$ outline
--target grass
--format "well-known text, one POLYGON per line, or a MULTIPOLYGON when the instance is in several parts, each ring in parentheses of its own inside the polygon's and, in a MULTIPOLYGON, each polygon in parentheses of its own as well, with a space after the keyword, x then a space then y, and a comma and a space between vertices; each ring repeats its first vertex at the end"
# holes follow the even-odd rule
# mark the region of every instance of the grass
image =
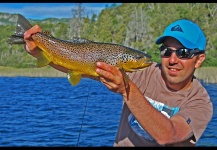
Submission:
POLYGON ((0 76, 4 76, 11 77, 20 76, 37 77, 65 77, 67 76, 66 73, 61 72, 48 66, 49 67, 35 68, 20 68, 4 67, 0 66, 0 76))
POLYGON ((217 83, 217 67, 202 67, 197 69, 196 68, 195 75, 196 77, 206 83, 217 83))
MULTIPOLYGON (((11 77, 20 76, 37 77, 65 77, 67 76, 66 73, 61 72, 56 70, 49 66, 44 67, 40 68, 20 68, 4 67, 0 66, 0 76, 6 76, 11 77)), ((199 80, 201 80, 206 83, 217 83, 217 67, 202 67, 197 69, 196 68, 195 75, 199 80)))

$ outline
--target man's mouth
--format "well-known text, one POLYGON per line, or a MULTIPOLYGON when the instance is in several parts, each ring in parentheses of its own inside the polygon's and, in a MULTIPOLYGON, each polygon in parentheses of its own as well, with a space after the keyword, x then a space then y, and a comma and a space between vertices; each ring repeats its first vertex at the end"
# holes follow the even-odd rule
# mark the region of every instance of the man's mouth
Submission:
POLYGON ((180 70, 181 69, 173 68, 168 68, 169 72, 168 71, 169 75, 174 76, 176 76, 180 70))

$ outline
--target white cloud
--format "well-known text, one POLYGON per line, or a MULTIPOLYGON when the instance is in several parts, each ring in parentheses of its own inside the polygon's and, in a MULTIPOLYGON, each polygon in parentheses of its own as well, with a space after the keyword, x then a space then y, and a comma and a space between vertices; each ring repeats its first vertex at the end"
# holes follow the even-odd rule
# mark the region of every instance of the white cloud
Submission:
MULTIPOLYGON (((33 4, 29 3, 29 5, 27 5, 19 6, 18 8, 14 7, 1 7, 1 4, 0 7, 0 12, 5 12, 13 14, 15 13, 19 13, 23 15, 27 18, 35 19, 54 18, 68 18, 72 17, 72 11, 71 13, 72 8, 78 6, 74 3, 69 4, 65 4, 61 3, 57 5, 57 4, 55 5, 51 3, 49 4, 50 3, 44 4, 46 3, 38 4, 33 4)), ((82 3, 82 7, 84 7, 86 13, 84 14, 92 15, 92 13, 94 13, 99 14, 102 9, 104 9, 106 4, 109 4, 107 3, 100 3, 96 4, 90 3, 82 3)))

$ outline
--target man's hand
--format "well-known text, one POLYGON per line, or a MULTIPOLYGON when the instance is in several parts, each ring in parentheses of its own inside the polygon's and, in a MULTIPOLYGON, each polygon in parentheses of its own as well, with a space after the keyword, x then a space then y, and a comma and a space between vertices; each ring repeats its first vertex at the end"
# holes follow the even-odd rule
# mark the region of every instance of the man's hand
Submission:
POLYGON ((96 71, 100 76, 99 78, 102 83, 110 90, 114 92, 122 94, 124 96, 126 96, 127 95, 124 81, 123 76, 120 70, 119 70, 115 67, 110 65, 103 62, 97 62, 97 67, 96 71))
POLYGON ((38 32, 42 32, 42 29, 37 25, 34 26, 28 30, 24 33, 24 41, 27 43, 24 45, 24 49, 31 55, 37 58, 39 50, 40 50, 36 45, 33 40, 31 36, 36 33, 38 32))

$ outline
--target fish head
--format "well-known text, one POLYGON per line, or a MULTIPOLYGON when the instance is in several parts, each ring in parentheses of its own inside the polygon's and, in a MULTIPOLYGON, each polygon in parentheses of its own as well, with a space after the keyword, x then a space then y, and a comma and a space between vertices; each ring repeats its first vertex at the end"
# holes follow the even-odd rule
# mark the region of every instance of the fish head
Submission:
POLYGON ((143 70, 144 69, 152 64, 151 56, 141 51, 133 50, 131 50, 130 53, 127 53, 123 54, 123 67, 126 72, 131 72, 139 70, 143 70))

